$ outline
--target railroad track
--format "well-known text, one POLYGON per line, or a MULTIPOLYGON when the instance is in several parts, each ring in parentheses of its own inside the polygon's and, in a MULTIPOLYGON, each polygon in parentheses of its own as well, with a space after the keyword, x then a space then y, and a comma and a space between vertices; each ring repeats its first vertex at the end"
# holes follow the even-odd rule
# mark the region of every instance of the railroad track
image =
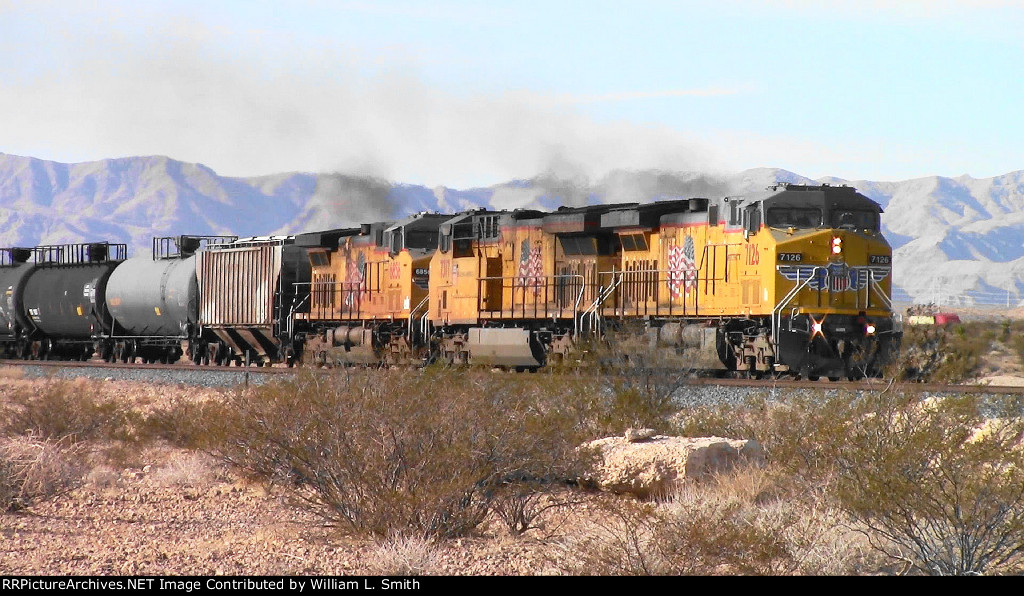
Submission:
MULTIPOLYGON (((27 376, 39 377, 54 376, 80 376, 201 385, 215 385, 260 384, 272 379, 294 374, 303 368, 274 367, 200 366, 184 362, 173 364, 142 364, 108 363, 101 361, 62 361, 0 360, 0 365, 28 371, 27 376)), ((677 370, 661 369, 631 369, 601 372, 612 378, 621 377, 637 382, 646 377, 655 382, 668 382, 682 386, 714 386, 757 389, 794 390, 892 391, 937 394, 950 393, 1024 395, 1024 386, 1001 386, 970 384, 955 385, 934 383, 892 382, 881 379, 865 379, 856 381, 800 380, 789 378, 768 379, 722 378, 688 375, 677 370)), ((541 369, 540 374, 571 376, 578 373, 562 369, 552 370, 541 369)), ((311 369, 325 372, 331 369, 311 369)))
POLYGON ((121 362, 109 363, 100 360, 80 361, 0 359, 0 366, 25 367, 39 367, 47 369, 99 369, 122 370, 180 370, 220 372, 230 373, 247 372, 258 374, 285 374, 292 373, 297 369, 284 367, 260 367, 256 366, 244 367, 220 366, 200 366, 189 363, 161 364, 119 363, 121 362))
POLYGON ((67 378, 84 377, 102 380, 120 380, 193 386, 222 387, 265 383, 275 378, 294 373, 295 369, 272 367, 235 367, 197 366, 190 363, 166 364, 144 364, 110 363, 99 361, 60 361, 0 360, 0 366, 21 371, 22 376, 29 378, 67 378))

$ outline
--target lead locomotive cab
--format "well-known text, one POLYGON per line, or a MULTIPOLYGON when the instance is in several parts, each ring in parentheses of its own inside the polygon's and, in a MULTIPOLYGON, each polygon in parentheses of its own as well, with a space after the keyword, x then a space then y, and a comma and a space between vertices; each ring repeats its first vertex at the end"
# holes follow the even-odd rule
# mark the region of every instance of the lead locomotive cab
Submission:
POLYGON ((779 186, 763 200, 765 224, 775 242, 776 296, 772 319, 778 361, 789 371, 811 378, 826 376, 833 379, 878 374, 898 346, 902 331, 900 321, 891 315, 891 248, 880 232, 881 206, 847 186, 817 186, 779 186))

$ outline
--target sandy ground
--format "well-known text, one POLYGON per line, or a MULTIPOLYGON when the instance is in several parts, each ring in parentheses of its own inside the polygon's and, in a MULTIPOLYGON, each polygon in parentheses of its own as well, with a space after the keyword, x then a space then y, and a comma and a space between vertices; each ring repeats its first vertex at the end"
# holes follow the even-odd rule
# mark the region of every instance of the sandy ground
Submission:
MULTIPOLYGON (((424 557, 421 550, 386 552, 377 542, 347 538, 308 511, 289 504, 281 491, 240 479, 218 462, 202 454, 163 446, 127 456, 128 463, 115 469, 106 464, 93 467, 79 489, 16 513, 0 513, 0 575, 351 575, 390 575, 410 572, 403 562, 418 561, 413 567, 425 573, 448 575, 514 575, 561 574, 568 568, 566 543, 600 519, 598 500, 610 497, 596 494, 570 511, 555 510, 542 517, 542 528, 514 537, 496 520, 486 525, 479 536, 434 545, 424 557)), ((170 399, 217 399, 217 392, 118 381, 102 383, 105 396, 133 400, 142 410, 170 399)), ((994 352, 982 382, 995 386, 1024 386, 1024 372, 1015 356, 994 352)), ((37 387, 42 381, 29 381, 0 371, 0 401, 15 390, 37 387)))
MULTIPOLYGON (((204 454, 158 446, 122 456, 130 463, 115 469, 106 463, 93 466, 78 489, 18 512, 0 513, 0 575, 351 575, 394 575, 415 572, 446 575, 524 575, 560 573, 561 541, 587 522, 591 504, 576 505, 571 514, 557 509, 541 518, 542 529, 513 537, 498 519, 485 525, 479 536, 433 545, 425 555, 422 543, 412 549, 385 551, 378 542, 350 539, 307 510, 288 502, 284 491, 238 478, 219 462, 204 454)), ((142 409, 179 396, 190 399, 216 398, 216 392, 118 381, 102 383, 105 396, 131 399, 142 409)), ((36 388, 43 382, 12 378, 0 372, 0 401, 15 391, 36 388)), ((607 496, 594 495, 595 502, 607 496)))
MULTIPOLYGON (((398 573, 393 557, 385 557, 374 542, 347 539, 309 513, 288 505, 280 495, 225 477, 187 480, 181 472, 165 467, 115 472, 54 501, 38 505, 27 513, 0 515, 0 575, 72 574, 113 575, 369 575, 398 573)), ((548 565, 550 539, 502 537, 499 532, 443 545, 426 571, 434 574, 511 575, 542 573, 548 565)))
POLYGON ((991 375, 980 378, 978 381, 979 384, 994 386, 1011 387, 1024 387, 1024 376, 1010 375, 991 375))

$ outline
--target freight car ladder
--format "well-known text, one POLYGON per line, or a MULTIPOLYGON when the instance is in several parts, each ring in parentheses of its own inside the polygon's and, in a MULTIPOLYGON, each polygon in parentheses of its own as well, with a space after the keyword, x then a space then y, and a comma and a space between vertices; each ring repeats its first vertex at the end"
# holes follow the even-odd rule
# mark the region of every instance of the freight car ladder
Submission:
POLYGON ((595 334, 599 332, 603 326, 603 321, 600 315, 600 311, 606 300, 613 295, 624 279, 620 271, 617 276, 614 271, 612 279, 608 286, 603 286, 599 288, 598 295, 583 313, 579 317, 579 329, 595 334))

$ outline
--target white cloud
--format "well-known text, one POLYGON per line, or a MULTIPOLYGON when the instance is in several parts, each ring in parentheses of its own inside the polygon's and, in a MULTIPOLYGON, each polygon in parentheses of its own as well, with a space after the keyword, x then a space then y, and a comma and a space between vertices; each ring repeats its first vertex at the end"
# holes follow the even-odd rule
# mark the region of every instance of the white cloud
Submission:
MULTIPOLYGON (((808 139, 791 136, 766 136, 739 130, 689 130, 618 120, 596 120, 586 115, 588 107, 671 98, 734 98, 752 89, 726 80, 715 86, 671 79, 664 86, 590 94, 525 91, 466 92, 428 82, 425 66, 448 60, 455 44, 423 47, 347 45, 344 40, 281 29, 232 24, 225 14, 195 18, 160 7, 131 8, 116 3, 101 11, 52 2, 37 10, 12 9, 0 0, 0 52, 12 59, 0 64, 0 150, 69 162, 130 155, 162 154, 208 165, 224 175, 249 175, 291 171, 336 171, 385 177, 397 181, 466 187, 546 174, 569 180, 597 181, 611 169, 643 169, 719 171, 764 166, 786 168, 807 176, 880 177, 897 170, 927 173, 970 171, 966 158, 888 145, 879 140, 808 139)), ((356 2, 338 5, 323 3, 324 10, 393 11, 420 19, 447 18, 460 7, 448 2, 429 12, 415 2, 386 5, 356 2)), ((787 3, 790 11, 833 11, 842 18, 861 13, 864 3, 819 3, 801 0, 787 3)), ((908 18, 932 2, 913 1, 904 5, 908 18)), ((470 19, 493 19, 493 14, 483 9, 469 12, 470 19)), ((937 3, 964 12, 972 3, 937 3)), ((985 10, 1006 8, 1007 3, 983 2, 985 10)), ((868 2, 882 14, 893 14, 879 2, 868 2)), ((759 1, 735 5, 772 7, 759 1)))
MULTIPOLYGON (((557 98, 533 94, 457 95, 424 82, 399 52, 382 68, 365 71, 366 56, 353 56, 354 49, 341 46, 315 46, 283 56, 250 44, 257 32, 232 36, 184 18, 160 23, 146 22, 136 29, 148 32, 145 42, 114 30, 66 30, 65 50, 54 55, 57 66, 35 77, 11 80, 0 91, 0 130, 4 131, 2 151, 72 162, 129 155, 161 154, 208 165, 225 175, 250 175, 289 171, 334 171, 378 175, 401 181, 460 186, 492 183, 548 171, 565 162, 594 179, 613 168, 705 169, 716 165, 707 148, 696 147, 683 132, 622 122, 597 123, 557 98)), ((579 98, 574 101, 609 101, 723 92, 713 88, 579 98)), ((273 51, 286 41, 278 37, 273 51)))
POLYGON ((743 91, 738 88, 712 87, 705 88, 663 90, 659 91, 630 91, 601 94, 555 94, 545 98, 554 105, 567 104, 580 104, 658 99, 689 97, 715 97, 737 95, 743 91))

